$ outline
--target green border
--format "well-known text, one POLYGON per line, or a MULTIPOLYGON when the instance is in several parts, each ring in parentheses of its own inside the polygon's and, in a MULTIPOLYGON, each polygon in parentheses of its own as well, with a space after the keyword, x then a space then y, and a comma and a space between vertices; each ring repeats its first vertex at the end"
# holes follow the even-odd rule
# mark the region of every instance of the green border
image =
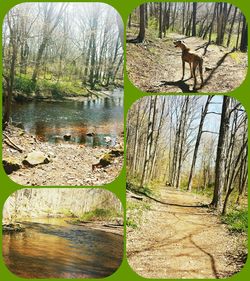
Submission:
MULTIPOLYGON (((26 2, 99 2, 106 3, 114 7, 119 12, 126 24, 129 13, 143 2, 161 2, 159 1, 151 1, 135 0, 131 1, 125 0, 114 0, 92 1, 67 1, 63 0, 55 1, 29 1, 7 0, 0 0, 0 24, 1 26, 5 15, 14 5, 26 2)), ((124 258, 122 264, 114 274, 104 279, 106 280, 115 281, 128 280, 128 281, 147 280, 146 279, 137 275, 130 267, 126 259, 126 242, 124 245, 124 258)), ((125 101, 124 110, 125 112, 124 117, 125 119, 130 106, 138 99, 151 93, 142 92, 131 83, 128 78, 125 66, 124 83, 124 88, 125 94, 124 103, 125 101)), ((0 221, 2 220, 2 209, 5 201, 11 193, 24 187, 13 183, 5 173, 1 164, 0 166, 0 208, 1 210, 0 221)), ((115 193, 123 204, 124 210, 126 206, 126 194, 125 190, 126 182, 126 175, 125 166, 126 162, 124 159, 124 166, 119 176, 111 183, 97 188, 105 188, 115 193)), ((250 86, 249 72, 246 79, 238 89, 226 94, 239 100, 249 113, 250 107, 250 93, 248 93, 250 86)), ((8 270, 3 261, 2 254, 2 235, 0 235, 0 279, 4 281, 27 280, 27 279, 17 277, 8 270)), ((240 8, 245 15, 249 23, 250 11, 247 1, 243 0, 231 0, 226 2, 231 3, 240 8)), ((248 280, 250 275, 250 267, 248 260, 242 271, 227 279, 236 280, 248 280)), ((220 2, 218 1, 212 1, 205 0, 196 2, 220 2)), ((67 279, 56 279, 41 279, 44 280, 69 280, 67 279)), ((99 279, 79 279, 82 280, 101 280, 99 279)), ((2 53, 0 50, 0 61, 2 61, 2 53)), ((2 34, 0 31, 0 40, 2 43, 2 34)), ((2 226, 0 222, 0 234, 2 232, 2 226)), ((2 114, 2 104, 0 104, 0 111, 2 114)), ((126 46, 125 48, 125 64, 126 62, 126 46)), ((2 134, 0 134, 0 144, 2 140, 2 134)), ((2 74, 0 77, 0 84, 2 81, 2 74)), ((169 2, 176 2, 178 1, 169 0, 169 2)), ((163 280, 161 279, 150 279, 153 280, 163 280)), ((28 279, 31 280, 38 280, 36 279, 28 279)), ((189 0, 187 2, 194 2, 189 0)))

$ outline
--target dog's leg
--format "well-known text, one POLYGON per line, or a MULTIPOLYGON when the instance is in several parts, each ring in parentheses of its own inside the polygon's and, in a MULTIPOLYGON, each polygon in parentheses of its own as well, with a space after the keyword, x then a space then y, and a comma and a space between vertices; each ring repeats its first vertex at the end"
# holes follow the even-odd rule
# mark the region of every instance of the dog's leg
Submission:
POLYGON ((201 86, 202 86, 204 82, 203 77, 203 60, 202 57, 199 63, 199 69, 201 81, 201 86))
POLYGON ((186 61, 182 60, 182 74, 183 72, 181 80, 183 80, 185 75, 185 62, 186 61))
POLYGON ((194 86, 193 88, 195 91, 197 83, 196 70, 199 63, 199 61, 198 63, 197 61, 193 63, 193 68, 194 82, 194 86))
POLYGON ((190 78, 193 78, 193 74, 192 69, 193 67, 191 62, 189 62, 190 70, 190 78))

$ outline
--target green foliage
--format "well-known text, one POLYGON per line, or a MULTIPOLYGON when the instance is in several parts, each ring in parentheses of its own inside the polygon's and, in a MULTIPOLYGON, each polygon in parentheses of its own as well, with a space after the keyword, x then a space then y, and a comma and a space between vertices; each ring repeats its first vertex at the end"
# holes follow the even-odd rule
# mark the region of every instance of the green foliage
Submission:
POLYGON ((198 194, 200 194, 210 198, 212 198, 213 194, 214 186, 212 183, 209 187, 208 185, 204 190, 204 187, 198 187, 192 189, 198 194))
POLYGON ((141 193, 145 194, 150 196, 154 194, 153 193, 152 190, 148 187, 140 187, 138 191, 141 193))
POLYGON ((98 208, 94 210, 84 213, 80 218, 81 221, 95 221, 110 220, 113 218, 121 216, 121 215, 117 213, 118 212, 112 209, 104 209, 98 208))
POLYGON ((50 208, 48 208, 43 211, 47 214, 50 214, 54 211, 50 208))
POLYGON ((139 187, 138 185, 131 182, 127 182, 126 187, 127 185, 127 189, 131 190, 136 193, 142 193, 146 195, 151 196, 153 195, 153 192, 151 188, 147 186, 145 187, 139 187))
POLYGON ((45 92, 46 93, 50 95, 54 98, 56 99, 60 99, 64 97, 65 96, 84 96, 88 95, 85 88, 81 85, 80 81, 76 82, 72 82, 70 81, 68 82, 64 81, 56 82, 52 80, 50 80, 39 78, 36 83, 32 81, 31 76, 29 75, 23 75, 19 77, 15 77, 14 82, 14 90, 20 93, 26 94, 27 95, 33 93, 38 93, 43 96, 45 92))
POLYGON ((126 224, 129 228, 130 227, 134 229, 136 229, 138 226, 134 220, 132 219, 128 219, 126 220, 126 224))
POLYGON ((157 31, 158 26, 158 22, 157 18, 151 18, 153 17, 149 18, 148 23, 148 29, 156 29, 157 31))
POLYGON ((15 77, 14 82, 14 90, 17 90, 23 93, 28 94, 36 91, 36 85, 32 80, 25 77, 15 77))
POLYGON ((240 63, 241 59, 240 57, 241 53, 239 52, 234 52, 230 54, 230 56, 238 65, 240 63))
POLYGON ((143 212, 147 210, 150 210, 150 204, 145 202, 139 201, 141 202, 128 201, 127 204, 127 217, 126 224, 128 227, 137 228, 141 223, 143 212))
POLYGON ((223 216, 222 217, 222 221, 229 226, 229 229, 234 232, 238 232, 240 233, 244 232, 247 233, 248 229, 248 210, 246 209, 242 209, 240 210, 235 210, 228 213, 227 215, 223 216))
POLYGON ((59 214, 62 214, 66 217, 75 217, 75 214, 69 209, 63 209, 59 211, 59 214))

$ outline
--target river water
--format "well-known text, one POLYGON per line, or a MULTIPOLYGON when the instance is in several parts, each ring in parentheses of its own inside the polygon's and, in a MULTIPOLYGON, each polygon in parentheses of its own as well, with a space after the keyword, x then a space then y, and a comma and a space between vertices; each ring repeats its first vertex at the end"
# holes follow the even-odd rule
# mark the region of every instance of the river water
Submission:
POLYGON ((109 98, 101 98, 93 100, 89 99, 83 99, 56 101, 34 101, 22 103, 15 103, 12 107, 12 120, 22 124, 26 132, 36 135, 41 141, 46 141, 55 143, 64 141, 63 136, 67 134, 71 135, 70 142, 84 144, 94 146, 106 145, 105 138, 107 135, 114 141, 117 136, 123 131, 123 89, 117 88, 112 93, 109 98))
POLYGON ((111 275, 119 266, 122 260, 123 252, 123 237, 119 235, 108 233, 103 231, 90 229, 86 227, 67 224, 64 219, 57 219, 48 218, 44 219, 37 219, 32 221, 22 222, 26 227, 25 232, 8 234, 3 234, 3 255, 5 263, 11 272, 23 278, 101 278, 111 275))

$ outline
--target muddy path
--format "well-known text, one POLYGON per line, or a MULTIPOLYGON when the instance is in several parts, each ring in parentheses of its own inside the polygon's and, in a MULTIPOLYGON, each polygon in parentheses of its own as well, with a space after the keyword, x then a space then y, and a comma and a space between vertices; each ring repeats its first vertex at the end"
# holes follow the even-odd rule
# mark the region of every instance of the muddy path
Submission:
POLYGON ((144 211, 141 226, 135 229, 127 227, 127 255, 129 263, 133 270, 143 277, 150 278, 220 278, 229 276, 238 271, 237 264, 231 261, 230 255, 238 246, 237 238, 231 234, 229 232, 216 215, 211 212, 208 208, 202 207, 204 203, 204 197, 171 189, 167 190, 165 188, 161 190, 159 200, 155 201, 150 200, 150 210, 144 211))
MULTIPOLYGON (((212 43, 207 45, 208 42, 197 37, 192 37, 184 38, 185 36, 172 33, 163 39, 151 38, 149 34, 144 44, 127 43, 127 63, 126 67, 129 79, 136 86, 140 89, 147 92, 171 92, 175 93, 182 92, 186 93, 191 92, 218 92, 220 93, 229 92, 240 86, 246 77, 247 69, 247 54, 233 51, 232 48, 226 48, 222 46, 218 46, 212 43), (180 80, 182 76, 181 50, 174 47, 173 40, 184 40, 188 47, 193 51, 203 56, 204 61, 203 66, 204 85, 200 89, 200 78, 197 72, 198 81, 196 90, 193 90, 193 79, 190 79, 190 69, 186 62, 185 75, 184 80, 180 80)), ((134 35, 128 33, 128 39, 132 38, 134 35)))

